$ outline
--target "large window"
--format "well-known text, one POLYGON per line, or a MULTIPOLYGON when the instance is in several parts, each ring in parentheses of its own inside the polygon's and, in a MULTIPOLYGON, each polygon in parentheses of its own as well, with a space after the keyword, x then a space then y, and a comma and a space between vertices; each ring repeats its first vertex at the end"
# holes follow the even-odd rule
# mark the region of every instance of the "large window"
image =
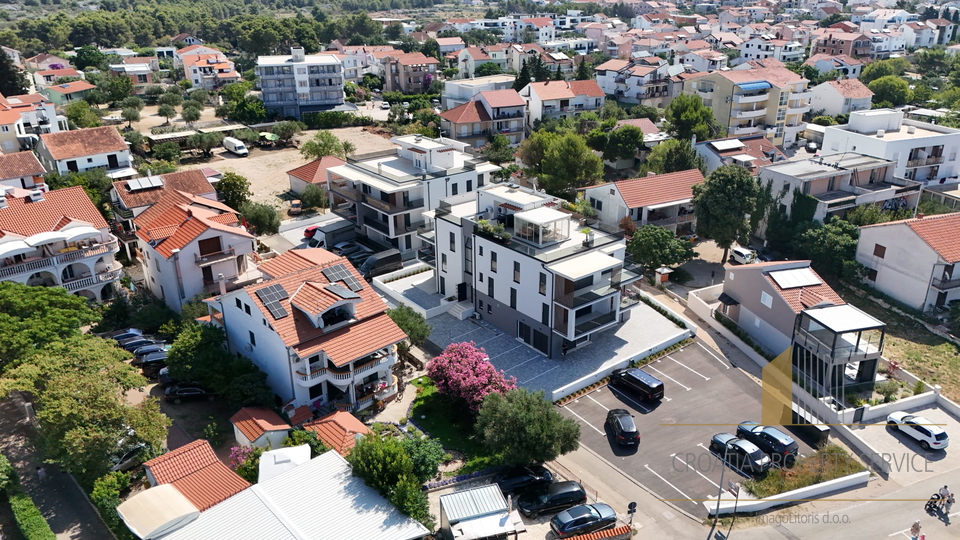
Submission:
POLYGON ((546 295, 547 277, 545 273, 539 273, 539 294, 546 295))
POLYGON ((497 272, 497 266, 498 262, 497 258, 497 254, 495 251, 491 251, 490 254, 491 258, 490 259, 490 270, 493 274, 497 272))
POLYGON ((496 297, 495 296, 495 281, 493 277, 489 277, 487 282, 488 288, 488 296, 492 298, 496 297))
POLYGON ((456 251, 456 236, 454 232, 450 232, 449 235, 449 240, 450 252, 455 253, 456 251))
POLYGON ((520 264, 518 261, 514 261, 513 264, 513 281, 516 283, 520 283, 520 264))
POLYGON ((510 307, 513 309, 517 309, 517 289, 511 287, 510 290, 510 307))

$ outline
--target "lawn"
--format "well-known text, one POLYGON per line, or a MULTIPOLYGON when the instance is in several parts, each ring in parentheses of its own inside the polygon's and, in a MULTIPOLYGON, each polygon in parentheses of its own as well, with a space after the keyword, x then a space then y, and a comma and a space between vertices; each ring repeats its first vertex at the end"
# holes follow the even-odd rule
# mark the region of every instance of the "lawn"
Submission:
POLYGON ((500 464, 499 456, 490 454, 477 439, 473 429, 473 415, 463 406, 440 394, 430 379, 424 376, 413 380, 411 384, 417 387, 417 395, 411 408, 410 419, 442 444, 447 451, 456 450, 464 454, 464 465, 454 474, 466 474, 488 468, 500 464))
POLYGON ((938 384, 942 386, 944 395, 955 401, 960 399, 960 349, 952 343, 929 332, 921 325, 913 320, 886 309, 867 298, 861 298, 845 287, 839 286, 834 288, 845 301, 868 313, 887 324, 883 352, 884 357, 899 364, 904 369, 912 373, 929 384, 938 384))
POLYGON ((855 459, 843 448, 835 444, 828 444, 813 454, 798 460, 792 468, 778 469, 771 469, 761 478, 744 481, 744 486, 749 492, 759 498, 764 498, 865 471, 865 467, 855 459))

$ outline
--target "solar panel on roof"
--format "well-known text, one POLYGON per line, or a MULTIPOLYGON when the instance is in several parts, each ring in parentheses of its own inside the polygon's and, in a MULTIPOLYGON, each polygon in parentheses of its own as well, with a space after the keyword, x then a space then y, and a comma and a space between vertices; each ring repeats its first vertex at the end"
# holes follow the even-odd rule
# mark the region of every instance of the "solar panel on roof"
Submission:
POLYGON ((356 278, 343 264, 337 264, 322 270, 323 273, 331 283, 335 283, 339 281, 343 281, 351 291, 356 292, 363 289, 363 285, 356 278))
POLYGON ((359 295, 338 284, 326 285, 325 289, 340 297, 344 299, 353 299, 360 298, 359 295))
POLYGON ((128 188, 131 192, 142 189, 142 185, 139 178, 135 178, 127 181, 128 188))
POLYGON ((777 284, 782 289, 787 289, 819 285, 823 282, 812 272, 810 268, 800 268, 770 272, 770 276, 777 284))
POLYGON ((288 294, 280 284, 272 284, 256 291, 257 296, 275 319, 280 319, 287 316, 288 312, 285 309, 279 302, 284 299, 288 298, 288 294))

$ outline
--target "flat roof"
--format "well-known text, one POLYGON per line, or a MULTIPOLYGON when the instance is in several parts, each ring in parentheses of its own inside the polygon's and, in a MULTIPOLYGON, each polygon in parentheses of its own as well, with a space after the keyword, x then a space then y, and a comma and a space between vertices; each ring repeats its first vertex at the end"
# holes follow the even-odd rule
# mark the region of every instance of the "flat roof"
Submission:
POLYGON ((508 202, 520 207, 552 198, 543 194, 524 189, 511 187, 509 184, 496 184, 484 189, 485 192, 495 196, 508 202))
POLYGON ((517 77, 513 75, 502 75, 495 75, 465 80, 461 80, 449 81, 448 84, 466 87, 481 86, 491 83, 503 82, 504 83, 514 81, 517 77))
MULTIPOLYGON (((940 127, 940 130, 931 130, 922 126, 926 123, 909 120, 904 120, 902 126, 897 130, 886 130, 883 137, 879 140, 901 140, 931 137, 938 137, 960 133, 960 131, 940 127), (914 133, 909 133, 907 127, 914 127, 914 133)), ((860 132, 849 128, 848 124, 840 126, 828 126, 827 129, 836 128, 842 129, 845 131, 867 137, 872 137, 876 138, 876 131, 868 132, 860 132)))
POLYGON ((450 523, 455 523, 461 520, 480 517, 507 511, 507 505, 501 490, 494 484, 473 489, 442 495, 439 499, 442 511, 450 523))
POLYGON ((885 327, 884 323, 851 305, 850 304, 806 309, 803 312, 826 328, 836 333, 843 333, 866 329, 885 327))
POLYGON ((408 144, 412 147, 424 150, 434 150, 444 148, 448 146, 429 138, 416 135, 407 135, 409 136, 395 137, 394 140, 408 144), (416 139, 420 136, 420 140, 416 139))
POLYGON ((399 192, 410 188, 410 186, 397 185, 378 178, 368 173, 346 165, 342 165, 335 167, 327 168, 328 173, 335 174, 353 181, 359 181, 372 186, 386 193, 390 193, 399 192))
POLYGON ((624 264, 621 260, 597 250, 585 253, 547 266, 554 273, 570 280, 574 281, 601 271, 624 264))
POLYGON ((323 55, 305 55, 305 60, 302 62, 292 62, 292 55, 263 56, 259 56, 257 60, 257 65, 278 64, 302 65, 319 64, 341 64, 340 60, 332 54, 327 54, 323 55))
POLYGON ((519 218, 531 223, 542 225, 565 219, 569 219, 571 215, 548 207, 540 207, 534 209, 514 214, 514 218, 519 218))

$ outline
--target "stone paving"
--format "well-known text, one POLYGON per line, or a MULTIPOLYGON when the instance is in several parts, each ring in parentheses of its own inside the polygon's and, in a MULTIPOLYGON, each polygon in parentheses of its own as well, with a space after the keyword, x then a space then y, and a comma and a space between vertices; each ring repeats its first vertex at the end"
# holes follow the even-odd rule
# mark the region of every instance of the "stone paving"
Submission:
POLYGON ((643 303, 633 307, 630 320, 620 326, 600 333, 596 341, 561 358, 549 359, 517 339, 510 336, 482 320, 469 319, 461 321, 447 314, 432 318, 428 321, 433 327, 429 341, 441 350, 451 343, 473 341, 476 345, 485 349, 492 363, 508 376, 516 377, 518 385, 531 390, 545 390, 549 396, 551 392, 599 370, 633 357, 657 344, 671 339, 684 331, 643 303))
POLYGON ((401 294, 412 303, 417 305, 424 309, 432 309, 441 305, 441 295, 427 292, 416 286, 433 278, 431 272, 423 272, 410 276, 406 277, 390 282, 385 285, 401 294))

